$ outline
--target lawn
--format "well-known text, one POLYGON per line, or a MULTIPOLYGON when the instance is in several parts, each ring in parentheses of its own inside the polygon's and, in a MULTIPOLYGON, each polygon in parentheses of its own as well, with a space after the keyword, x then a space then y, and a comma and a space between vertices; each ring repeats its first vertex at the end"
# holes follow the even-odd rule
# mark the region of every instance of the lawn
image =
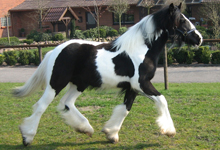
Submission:
MULTIPOLYGON (((100 132, 104 124, 109 118, 115 106, 123 102, 123 96, 117 95, 114 90, 106 91, 85 91, 77 100, 76 105, 88 119, 93 127, 95 132, 91 138, 85 135, 76 132, 70 127, 64 123, 55 109, 65 91, 62 91, 51 104, 43 115, 39 127, 32 145, 24 149, 36 150, 42 149, 47 150, 87 149, 220 149, 220 83, 173 83, 169 85, 169 90, 164 90, 164 85, 158 82, 155 86, 166 98, 168 102, 171 115, 173 119, 177 132, 175 138, 169 138, 159 133, 159 129, 155 122, 157 116, 158 116, 153 102, 142 96, 138 96, 135 101, 130 113, 125 120, 119 133, 120 141, 116 144, 112 144, 107 141, 104 134, 100 132)), ((33 95, 29 97, 21 99, 14 98, 10 94, 10 89, 23 84, 18 83, 0 83, 0 149, 23 149, 22 140, 18 127, 24 118, 32 114, 32 105, 42 96, 42 91, 38 91, 33 95)))

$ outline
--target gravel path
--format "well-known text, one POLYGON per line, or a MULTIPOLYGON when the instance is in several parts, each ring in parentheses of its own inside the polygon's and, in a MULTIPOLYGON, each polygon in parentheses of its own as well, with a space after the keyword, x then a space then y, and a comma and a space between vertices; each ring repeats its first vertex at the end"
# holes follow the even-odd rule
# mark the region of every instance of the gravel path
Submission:
MULTIPOLYGON (((185 67, 181 66, 183 67, 168 67, 168 80, 169 82, 178 83, 182 83, 201 82, 205 83, 212 82, 220 82, 220 66, 212 66, 206 67, 208 66, 192 67, 185 67)), ((29 77, 33 74, 37 67, 33 66, 17 66, 15 67, 0 67, 0 82, 23 82, 27 81, 29 77)), ((152 81, 152 82, 156 83, 160 82, 164 82, 164 77, 163 68, 158 66, 155 76, 152 81)))

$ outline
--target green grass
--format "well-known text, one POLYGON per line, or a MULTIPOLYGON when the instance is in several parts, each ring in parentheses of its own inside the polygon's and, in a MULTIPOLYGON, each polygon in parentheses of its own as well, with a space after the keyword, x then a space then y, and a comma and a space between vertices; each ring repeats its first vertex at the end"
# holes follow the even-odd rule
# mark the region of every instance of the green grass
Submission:
POLYGON ((76 132, 70 127, 64 123, 55 109, 65 91, 62 91, 60 95, 54 100, 43 115, 35 138, 31 146, 24 148, 22 144, 22 139, 18 127, 24 118, 32 114, 32 105, 42 96, 42 90, 29 97, 21 99, 16 99, 10 95, 10 89, 23 84, 17 83, 0 83, 0 149, 22 149, 33 150, 46 149, 50 150, 82 149, 220 149, 220 83, 192 83, 182 84, 173 83, 169 85, 169 90, 164 90, 164 86, 162 83, 154 84, 157 89, 166 97, 169 105, 169 109, 175 125, 178 134, 173 138, 169 138, 159 133, 159 129, 155 122, 156 117, 158 116, 153 102, 142 96, 137 97, 129 114, 125 120, 119 133, 120 141, 116 144, 112 144, 107 141, 104 134, 100 132, 104 124, 109 118, 115 106, 123 102, 123 96, 118 96, 113 90, 109 91, 86 91, 77 100, 76 105, 89 120, 95 131, 91 139, 85 135, 76 132), (90 109, 87 111, 88 105, 90 109))

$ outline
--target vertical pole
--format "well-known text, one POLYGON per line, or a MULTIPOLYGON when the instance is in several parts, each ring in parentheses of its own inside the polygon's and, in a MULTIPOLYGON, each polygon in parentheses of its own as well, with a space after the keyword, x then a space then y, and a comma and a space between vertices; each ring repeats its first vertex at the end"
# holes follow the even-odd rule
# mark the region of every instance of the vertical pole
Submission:
POLYGON ((41 46, 38 46, 39 57, 39 61, 41 64, 42 60, 42 51, 41 46))
POLYGON ((167 90, 169 88, 168 81, 168 67, 167 63, 168 65, 167 60, 167 48, 165 44, 164 51, 164 75, 165 89, 167 90))
POLYGON ((9 22, 8 17, 9 19, 9 13, 6 17, 7 28, 7 32, 8 42, 10 46, 10 40, 9 27, 9 22))

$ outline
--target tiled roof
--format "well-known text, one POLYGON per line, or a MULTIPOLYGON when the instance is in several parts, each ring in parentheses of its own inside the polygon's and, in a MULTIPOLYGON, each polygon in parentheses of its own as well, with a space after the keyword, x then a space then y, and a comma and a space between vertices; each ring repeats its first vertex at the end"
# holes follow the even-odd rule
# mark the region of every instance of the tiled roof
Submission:
POLYGON ((50 8, 46 14, 46 15, 43 20, 45 22, 52 22, 61 21, 62 17, 64 16, 67 11, 71 11, 70 12, 78 21, 78 18, 74 12, 71 8, 60 7, 58 8, 50 8))
MULTIPOLYGON (((48 8, 65 7, 73 7, 90 6, 94 6, 94 0, 40 0, 43 2, 40 5, 38 0, 25 0, 24 2, 17 6, 9 10, 12 11, 30 10, 37 9, 39 9, 39 6, 42 6, 44 8, 48 8)), ((96 1, 98 5, 104 5, 104 6, 108 5, 113 1, 111 0, 95 0, 96 1)), ((141 0, 128 0, 128 3, 131 5, 135 5, 141 0)))

